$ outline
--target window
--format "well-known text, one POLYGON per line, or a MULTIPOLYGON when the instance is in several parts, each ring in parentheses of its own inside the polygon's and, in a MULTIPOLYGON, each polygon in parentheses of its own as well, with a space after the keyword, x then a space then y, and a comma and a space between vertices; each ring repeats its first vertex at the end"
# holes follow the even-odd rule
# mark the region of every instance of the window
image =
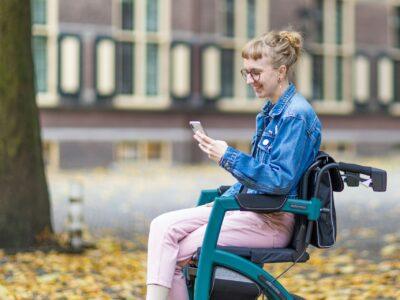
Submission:
POLYGON ((388 56, 384 55, 378 59, 377 64, 377 70, 378 98, 380 102, 386 105, 393 101, 395 88, 394 89, 395 84, 394 79, 395 81, 395 67, 393 59, 388 56))
POLYGON ((313 100, 322 100, 324 97, 324 92, 323 87, 324 79, 323 56, 321 55, 313 55, 312 72, 312 96, 313 100))
POLYGON ((115 160, 120 161, 140 162, 143 161, 168 161, 172 158, 170 153, 168 149, 168 144, 164 142, 160 141, 127 141, 116 144, 115 151, 115 160))
POLYGON ((158 67, 158 45, 153 43, 149 43, 147 46, 147 57, 146 62, 147 66, 146 71, 146 94, 149 95, 157 95, 158 93, 158 74, 159 76, 158 67))
POLYGON ((336 99, 340 102, 343 98, 343 60, 342 56, 336 56, 336 99))
POLYGON ((224 97, 233 97, 234 71, 234 50, 230 49, 223 49, 221 55, 221 96, 224 97))
POLYGON ((147 0, 147 9, 146 7, 147 13, 146 12, 147 18, 147 25, 146 27, 148 32, 156 32, 158 29, 158 0, 147 0))
POLYGON ((171 37, 170 21, 171 17, 171 1, 153 0, 112 0, 113 10, 121 13, 112 14, 112 21, 113 27, 112 38, 116 43, 115 77, 116 95, 112 97, 112 105, 121 108, 138 108, 155 109, 167 107, 171 100, 169 87, 170 77, 171 37))
POLYGON ((160 142, 149 142, 147 146, 147 158, 150 160, 160 160, 162 157, 162 143, 160 142))
POLYGON ((395 42, 395 46, 398 48, 400 48, 400 6, 397 6, 395 9, 394 26, 395 42))
POLYGON ((354 57, 353 81, 354 83, 354 98, 357 102, 361 103, 365 103, 367 101, 371 98, 370 89, 371 83, 370 85, 371 79, 371 64, 370 59, 367 55, 359 54, 354 57))
POLYGON ((115 153, 116 159, 116 160, 131 161, 135 161, 139 159, 140 159, 140 151, 138 142, 122 142, 117 145, 116 154, 115 153))
POLYGON ((61 50, 58 46, 58 6, 57 1, 41 0, 29 0, 31 15, 31 32, 32 36, 31 41, 32 54, 34 66, 34 76, 36 96, 36 102, 39 107, 53 107, 58 105, 59 101, 57 85, 62 75, 62 70, 60 67, 60 61, 58 51, 61 50))
POLYGON ((38 92, 45 92, 48 90, 47 83, 47 76, 48 78, 47 71, 47 37, 43 36, 34 36, 33 39, 34 64, 35 70, 36 84, 36 88, 38 92))
POLYGON ((219 42, 220 50, 220 63, 217 65, 220 70, 219 76, 220 80, 220 90, 219 97, 222 101, 218 101, 217 106, 219 109, 233 111, 245 109, 249 111, 255 110, 259 110, 261 105, 259 101, 253 101, 256 97, 253 89, 244 82, 239 74, 242 67, 241 51, 245 42, 252 39, 258 35, 267 32, 269 27, 269 20, 270 0, 223 0, 219 6, 218 30, 221 38, 219 42))
POLYGON ((134 80, 133 76, 134 62, 133 58, 134 56, 134 47, 133 43, 127 42, 119 42, 117 45, 117 49, 116 53, 117 57, 117 62, 116 66, 117 70, 116 74, 117 76, 117 92, 120 94, 132 94, 134 90, 134 80))
POLYGON ((46 0, 32 0, 31 4, 32 6, 32 23, 35 24, 46 24, 47 20, 47 16, 46 12, 47 6, 46 0))
POLYGON ((335 21, 336 27, 336 42, 338 45, 342 44, 342 37, 343 31, 342 33, 343 19, 343 1, 341 0, 337 0, 336 3, 336 23, 335 21))
POLYGON ((324 29, 323 22, 324 18, 323 9, 323 4, 324 0, 316 0, 316 4, 315 11, 316 11, 315 16, 315 41, 318 43, 323 43, 323 33, 324 29))
POLYGON ((310 91, 312 99, 324 101, 314 104, 318 112, 337 113, 349 113, 354 109, 352 92, 354 92, 353 75, 353 67, 352 60, 354 56, 354 46, 355 8, 351 1, 339 0, 314 0, 314 7, 315 11, 312 15, 315 20, 315 26, 311 35, 314 36, 314 43, 310 43, 308 50, 312 57, 311 69, 312 79, 307 84, 306 90, 310 91))
MULTIPOLYGON (((394 82, 398 83, 399 81, 400 83, 400 61, 395 61, 394 64, 394 82)), ((394 101, 398 103, 400 103, 400 84, 394 84, 394 101)))
POLYGON ((121 5, 121 25, 122 29, 127 30, 133 30, 134 28, 134 0, 122 0, 121 5))
POLYGON ((255 33, 256 15, 256 5, 255 0, 247 0, 247 37, 249 38, 253 38, 255 37, 255 33))
POLYGON ((225 3, 225 36, 230 37, 234 37, 234 0, 226 0, 225 3))

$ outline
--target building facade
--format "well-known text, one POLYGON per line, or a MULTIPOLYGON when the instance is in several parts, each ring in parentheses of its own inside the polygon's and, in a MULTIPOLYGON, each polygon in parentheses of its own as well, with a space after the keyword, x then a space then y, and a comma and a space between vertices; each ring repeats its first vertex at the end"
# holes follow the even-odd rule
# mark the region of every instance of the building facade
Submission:
POLYGON ((51 167, 71 168, 106 165, 114 161, 198 162, 207 159, 197 148, 188 125, 189 120, 201 120, 210 135, 223 140, 243 151, 249 151, 249 141, 254 129, 254 117, 265 101, 257 99, 241 78, 241 49, 248 40, 272 29, 281 29, 290 26, 303 32, 305 39, 305 50, 297 66, 293 80, 301 92, 312 104, 320 116, 324 127, 323 136, 324 147, 334 151, 385 152, 400 144, 400 0, 129 0, 32 0, 32 28, 38 104, 40 108, 46 160, 51 167))

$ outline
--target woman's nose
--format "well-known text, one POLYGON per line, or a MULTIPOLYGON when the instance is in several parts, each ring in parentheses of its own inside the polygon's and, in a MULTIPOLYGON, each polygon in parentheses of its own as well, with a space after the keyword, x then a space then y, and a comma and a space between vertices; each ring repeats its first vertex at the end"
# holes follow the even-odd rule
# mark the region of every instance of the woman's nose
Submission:
POLYGON ((246 77, 246 84, 250 84, 254 82, 254 81, 250 73, 248 73, 246 77))

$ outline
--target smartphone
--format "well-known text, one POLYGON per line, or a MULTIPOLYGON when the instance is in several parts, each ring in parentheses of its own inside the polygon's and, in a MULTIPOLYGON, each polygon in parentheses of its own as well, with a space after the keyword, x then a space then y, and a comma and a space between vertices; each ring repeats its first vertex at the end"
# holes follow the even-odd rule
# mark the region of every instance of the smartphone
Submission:
POLYGON ((199 131, 204 134, 207 135, 207 133, 206 132, 202 126, 200 121, 190 121, 189 123, 194 133, 197 133, 195 132, 199 131))

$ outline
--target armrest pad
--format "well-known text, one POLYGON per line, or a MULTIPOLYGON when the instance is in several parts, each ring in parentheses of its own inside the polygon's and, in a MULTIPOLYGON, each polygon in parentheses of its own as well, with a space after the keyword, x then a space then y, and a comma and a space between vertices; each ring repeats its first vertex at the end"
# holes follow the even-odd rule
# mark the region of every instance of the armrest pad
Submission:
POLYGON ((219 197, 220 196, 232 186, 222 185, 224 186, 221 186, 217 189, 218 193, 219 197))
POLYGON ((240 210, 247 211, 252 211, 268 213, 280 211, 283 207, 287 200, 288 199, 286 195, 270 195, 262 194, 264 195, 258 194, 239 194, 235 196, 235 198, 240 206, 240 210))

